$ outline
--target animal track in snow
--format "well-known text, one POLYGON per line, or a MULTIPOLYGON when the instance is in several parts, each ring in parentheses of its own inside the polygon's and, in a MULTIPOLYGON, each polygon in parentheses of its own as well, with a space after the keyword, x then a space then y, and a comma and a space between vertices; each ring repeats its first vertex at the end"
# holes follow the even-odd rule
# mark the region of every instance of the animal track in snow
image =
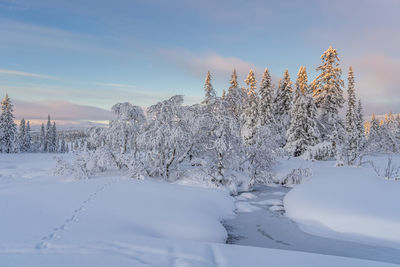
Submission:
POLYGON ((86 205, 90 202, 92 202, 97 195, 111 185, 117 181, 113 179, 112 181, 106 183, 101 187, 93 193, 90 194, 87 199, 84 200, 78 208, 73 211, 72 215, 63 222, 63 224, 57 227, 53 228, 51 232, 47 235, 41 238, 41 239, 35 246, 36 249, 45 249, 51 247, 51 241, 55 240, 56 239, 60 239, 61 237, 60 235, 62 231, 68 230, 70 225, 75 222, 79 222, 79 214, 86 210, 86 205))

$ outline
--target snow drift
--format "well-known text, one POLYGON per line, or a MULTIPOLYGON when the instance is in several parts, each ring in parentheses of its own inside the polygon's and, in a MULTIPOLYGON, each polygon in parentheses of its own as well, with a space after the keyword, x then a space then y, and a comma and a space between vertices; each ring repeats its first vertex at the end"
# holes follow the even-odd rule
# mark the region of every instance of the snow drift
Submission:
POLYGON ((385 180, 377 177, 371 168, 365 167, 356 168, 352 167, 332 167, 333 162, 316 162, 313 167, 314 177, 290 191, 284 199, 284 203, 287 215, 301 226, 304 231, 323 236, 348 239, 354 241, 365 241, 400 248, 400 211, 399 207, 400 199, 400 182, 385 180))

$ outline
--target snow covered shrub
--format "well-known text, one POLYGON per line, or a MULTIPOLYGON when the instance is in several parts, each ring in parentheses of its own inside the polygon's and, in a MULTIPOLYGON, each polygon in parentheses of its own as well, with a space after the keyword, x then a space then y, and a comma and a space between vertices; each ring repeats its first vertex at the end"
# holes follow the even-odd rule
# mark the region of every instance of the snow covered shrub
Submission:
POLYGON ((267 185, 273 183, 274 183, 274 176, 272 172, 266 171, 259 174, 251 179, 247 186, 247 190, 246 191, 252 190, 256 184, 262 184, 267 185))
POLYGON ((292 186, 297 184, 301 184, 304 180, 306 178, 310 177, 312 174, 312 172, 310 168, 295 168, 297 169, 292 169, 290 173, 285 176, 282 180, 278 181, 279 183, 280 184, 284 186, 292 186))
POLYGON ((303 156, 304 159, 309 160, 328 160, 333 158, 334 156, 334 150, 332 144, 332 142, 328 141, 324 141, 322 142, 317 144, 307 149, 303 156))
POLYGON ((391 155, 387 158, 386 165, 386 166, 382 169, 375 165, 373 161, 372 160, 370 161, 369 162, 371 166, 375 172, 379 177, 382 177, 388 180, 400 180, 400 164, 397 164, 393 163, 393 159, 391 155))
POLYGON ((61 157, 57 157, 56 160, 56 164, 54 168, 53 173, 54 175, 63 176, 68 176, 74 179, 87 179, 94 174, 93 170, 94 171, 85 159, 85 158, 81 156, 77 156, 73 161, 72 163, 61 157))
POLYGON ((247 147, 247 154, 250 155, 249 160, 249 170, 251 179, 249 185, 250 190, 255 184, 269 184, 273 176, 271 175, 272 167, 275 163, 277 158, 283 155, 284 151, 279 145, 280 135, 274 131, 273 124, 268 125, 270 126, 262 126, 258 127, 255 137, 255 141, 254 145, 247 147))

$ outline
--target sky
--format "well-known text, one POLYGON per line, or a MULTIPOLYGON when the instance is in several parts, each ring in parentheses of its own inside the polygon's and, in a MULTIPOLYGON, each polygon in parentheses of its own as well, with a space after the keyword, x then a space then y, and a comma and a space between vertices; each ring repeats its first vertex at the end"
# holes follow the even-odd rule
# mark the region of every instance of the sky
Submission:
POLYGON ((54 119, 70 123, 108 120, 110 116, 109 110, 116 102, 128 102, 145 107, 176 94, 184 95, 186 104, 200 102, 203 96, 203 86, 206 72, 210 70, 215 88, 219 94, 227 88, 232 69, 237 68, 241 86, 250 68, 254 69, 259 81, 264 68, 269 68, 276 82, 282 75, 287 68, 293 81, 300 66, 306 66, 310 81, 317 76, 316 68, 321 62, 320 56, 330 45, 337 49, 343 74, 342 78, 346 80, 349 66, 353 67, 356 79, 356 90, 365 107, 365 115, 385 113, 389 111, 400 114, 400 87, 398 79, 400 72, 400 0, 311 0, 307 1, 247 0, 171 0, 167 1, 159 0, 0 0, 0 98, 7 93, 14 102, 16 119, 24 118, 40 121, 50 113, 54 119))

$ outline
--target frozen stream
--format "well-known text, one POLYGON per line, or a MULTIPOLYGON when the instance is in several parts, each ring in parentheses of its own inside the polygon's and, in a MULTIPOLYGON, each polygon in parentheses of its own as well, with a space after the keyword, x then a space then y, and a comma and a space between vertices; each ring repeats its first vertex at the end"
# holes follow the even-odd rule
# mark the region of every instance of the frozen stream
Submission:
POLYGON ((224 222, 229 235, 227 243, 240 245, 261 247, 301 251, 340 256, 373 260, 400 264, 400 250, 384 247, 372 246, 358 243, 320 237, 308 234, 300 230, 296 223, 284 216, 284 210, 282 204, 283 197, 291 189, 279 187, 271 187, 263 186, 250 193, 243 193, 236 197, 237 201, 237 218, 224 222))

